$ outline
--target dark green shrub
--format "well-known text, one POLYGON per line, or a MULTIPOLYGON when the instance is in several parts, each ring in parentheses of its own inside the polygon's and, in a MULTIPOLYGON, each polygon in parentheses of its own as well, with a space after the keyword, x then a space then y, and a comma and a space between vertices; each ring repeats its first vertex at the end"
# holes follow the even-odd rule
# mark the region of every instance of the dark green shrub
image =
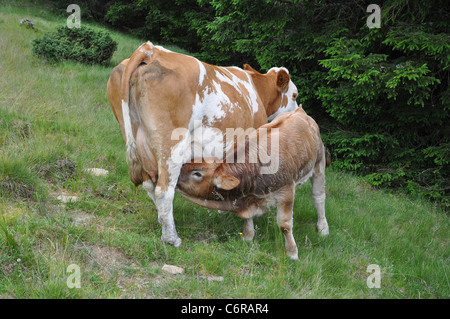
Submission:
POLYGON ((44 57, 51 62, 56 62, 62 60, 72 60, 78 62, 89 64, 107 64, 110 60, 117 47, 117 43, 112 39, 108 33, 101 31, 96 31, 88 27, 74 28, 68 28, 64 26, 57 29, 56 32, 44 34, 43 37, 33 40, 33 52, 38 56, 44 57))

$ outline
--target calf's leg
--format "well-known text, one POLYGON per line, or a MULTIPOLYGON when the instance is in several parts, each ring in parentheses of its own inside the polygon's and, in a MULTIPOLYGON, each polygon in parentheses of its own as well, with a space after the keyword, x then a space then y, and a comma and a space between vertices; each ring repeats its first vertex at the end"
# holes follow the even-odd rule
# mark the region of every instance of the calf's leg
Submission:
POLYGON ((244 220, 243 235, 243 239, 247 241, 252 241, 255 233, 254 230, 253 218, 249 218, 244 220))
POLYGON ((280 197, 281 199, 277 201, 277 222, 285 238, 285 247, 287 255, 293 260, 298 260, 298 250, 294 239, 292 230, 293 226, 293 205, 294 201, 295 185, 293 184, 288 187, 285 187, 280 193, 280 197))
POLYGON ((255 233, 254 229, 253 218, 259 216, 263 214, 267 211, 267 207, 261 207, 254 205, 253 205, 237 213, 236 214, 240 217, 245 219, 244 223, 243 234, 243 239, 249 241, 253 240, 254 235, 255 233))
POLYGON ((325 196, 326 198, 325 189, 325 157, 316 166, 314 169, 314 172, 311 178, 312 188, 312 193, 314 204, 318 214, 318 221, 317 226, 319 233, 323 236, 329 235, 329 229, 325 214, 325 196))

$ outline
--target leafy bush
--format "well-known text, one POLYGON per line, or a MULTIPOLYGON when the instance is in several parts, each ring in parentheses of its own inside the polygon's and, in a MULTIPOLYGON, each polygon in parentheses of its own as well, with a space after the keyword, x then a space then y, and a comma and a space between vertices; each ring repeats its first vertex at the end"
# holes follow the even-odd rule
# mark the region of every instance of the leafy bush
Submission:
POLYGON ((110 60, 118 44, 112 39, 108 33, 101 31, 96 31, 90 28, 85 27, 77 28, 68 28, 64 26, 57 29, 56 32, 44 34, 43 37, 33 40, 33 52, 38 56, 42 56, 51 62, 56 62, 62 60, 72 60, 78 62, 89 64, 107 64, 110 60))

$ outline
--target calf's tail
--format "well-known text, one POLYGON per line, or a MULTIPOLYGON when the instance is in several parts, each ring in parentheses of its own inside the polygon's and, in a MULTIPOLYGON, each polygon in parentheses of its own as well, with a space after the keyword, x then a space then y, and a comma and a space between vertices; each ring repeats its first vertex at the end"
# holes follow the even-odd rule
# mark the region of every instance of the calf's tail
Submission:
POLYGON ((329 167, 331 163, 331 156, 330 152, 328 148, 324 147, 325 148, 326 160, 326 167, 329 167))

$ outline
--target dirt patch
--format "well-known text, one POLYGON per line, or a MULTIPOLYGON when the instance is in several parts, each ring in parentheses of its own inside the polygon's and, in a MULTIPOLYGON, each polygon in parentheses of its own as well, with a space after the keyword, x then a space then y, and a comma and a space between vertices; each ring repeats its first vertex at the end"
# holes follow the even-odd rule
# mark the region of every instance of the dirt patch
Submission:
POLYGON ((130 276, 120 276, 117 281, 117 286, 122 292, 120 296, 121 299, 151 299, 156 297, 148 287, 151 283, 154 284, 154 282, 159 280, 158 277, 153 277, 138 275, 132 275, 130 276))
MULTIPOLYGON (((100 274, 105 277, 115 278, 117 287, 121 290, 120 299, 149 299, 157 297, 154 292, 150 287, 155 287, 166 281, 166 276, 162 276, 152 271, 144 270, 136 265, 118 249, 113 247, 96 245, 87 247, 89 256, 93 267, 100 268, 100 274)), ((155 261, 150 266, 155 269, 161 268, 155 261)))
POLYGON ((82 211, 78 211, 75 215, 73 219, 75 225, 88 225, 90 222, 94 217, 92 214, 88 214, 82 211))
POLYGON ((49 190, 49 195, 53 198, 61 202, 63 206, 67 203, 70 202, 74 202, 78 200, 78 196, 72 194, 66 190, 60 189, 56 191, 52 190, 49 190))
POLYGON ((97 264, 101 267, 108 272, 111 270, 118 270, 125 267, 131 267, 136 266, 118 249, 113 247, 105 246, 92 246, 89 250, 90 256, 92 259, 93 263, 97 264))

